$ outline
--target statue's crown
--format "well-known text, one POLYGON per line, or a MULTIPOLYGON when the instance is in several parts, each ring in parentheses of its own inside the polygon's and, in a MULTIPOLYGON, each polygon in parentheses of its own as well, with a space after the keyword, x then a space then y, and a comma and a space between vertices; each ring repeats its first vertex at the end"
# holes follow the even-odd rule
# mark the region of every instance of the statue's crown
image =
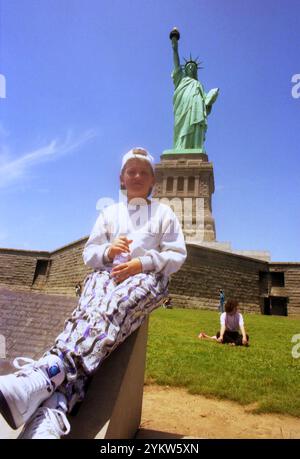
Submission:
POLYGON ((186 67, 186 66, 191 63, 195 65, 198 68, 196 69, 204 68, 199 65, 203 63, 197 59, 200 57, 198 57, 195 59, 193 59, 190 53, 190 58, 188 59, 184 58, 185 62, 184 66, 182 67, 186 67))

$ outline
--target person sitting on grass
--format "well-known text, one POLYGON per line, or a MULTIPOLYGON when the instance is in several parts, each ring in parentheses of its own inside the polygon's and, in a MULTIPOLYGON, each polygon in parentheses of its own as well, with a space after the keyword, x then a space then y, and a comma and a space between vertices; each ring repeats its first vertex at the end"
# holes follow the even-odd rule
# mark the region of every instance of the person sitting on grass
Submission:
POLYGON ((225 307, 225 312, 221 314, 220 319, 221 328, 215 336, 210 336, 203 332, 201 332, 198 336, 199 339, 208 338, 214 340, 220 343, 233 345, 240 346, 242 345, 247 346, 249 345, 249 335, 245 333, 244 320, 242 314, 238 312, 238 300, 231 299, 226 302, 225 307), (239 332, 240 329, 241 335, 239 332))

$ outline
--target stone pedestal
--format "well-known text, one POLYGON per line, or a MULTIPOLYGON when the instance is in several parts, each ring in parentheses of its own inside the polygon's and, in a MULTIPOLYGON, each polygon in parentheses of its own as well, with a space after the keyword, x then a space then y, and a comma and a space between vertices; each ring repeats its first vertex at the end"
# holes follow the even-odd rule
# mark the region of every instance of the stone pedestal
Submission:
POLYGON ((149 317, 148 316, 142 326, 131 335, 105 360, 103 364, 95 374, 88 389, 86 397, 76 416, 70 416, 71 432, 66 438, 71 439, 133 439, 140 425, 141 416, 145 367, 149 317))
POLYGON ((189 149, 187 150, 167 150, 162 154, 160 163, 156 165, 156 182, 153 197, 170 203, 173 209, 181 222, 185 237, 186 242, 197 243, 216 240, 215 223, 212 214, 212 195, 214 192, 214 182, 213 165, 208 160, 207 154, 200 150, 189 149))

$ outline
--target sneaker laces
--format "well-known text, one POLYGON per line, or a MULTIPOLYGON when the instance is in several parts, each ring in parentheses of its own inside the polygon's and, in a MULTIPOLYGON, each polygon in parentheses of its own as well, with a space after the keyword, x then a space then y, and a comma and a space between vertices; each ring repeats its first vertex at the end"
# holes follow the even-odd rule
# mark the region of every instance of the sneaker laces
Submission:
POLYGON ((32 359, 24 357, 16 357, 13 362, 13 366, 19 371, 15 374, 18 376, 28 376, 34 371, 36 375, 38 375, 41 377, 28 378, 27 383, 29 387, 30 392, 40 391, 45 389, 45 385, 48 387, 52 387, 51 381, 46 375, 44 371, 41 368, 38 362, 32 359), (21 365, 21 361, 25 362, 25 364, 21 365))
POLYGON ((30 436, 38 435, 40 439, 41 438, 48 438, 50 433, 51 434, 59 438, 63 435, 67 435, 70 431, 70 425, 68 420, 64 412, 58 409, 50 408, 44 406, 40 406, 27 422, 27 428, 30 429, 30 436))
POLYGON ((26 366, 27 368, 30 364, 30 367, 35 366, 33 365, 37 362, 36 361, 30 358, 24 357, 18 357, 13 360, 13 366, 17 369, 22 369, 26 370, 26 366), (25 365, 22 365, 18 362, 21 361, 25 362, 25 365))

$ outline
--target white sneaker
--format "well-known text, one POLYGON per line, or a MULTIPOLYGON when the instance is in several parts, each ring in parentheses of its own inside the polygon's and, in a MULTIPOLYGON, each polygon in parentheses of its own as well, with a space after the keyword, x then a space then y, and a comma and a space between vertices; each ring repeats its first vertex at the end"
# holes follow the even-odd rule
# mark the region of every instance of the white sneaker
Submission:
POLYGON ((51 396, 55 388, 63 382, 65 375, 63 364, 59 357, 54 355, 49 355, 37 361, 21 357, 14 360, 13 364, 19 371, 14 374, 4 376, 0 376, 0 412, 11 427, 16 429, 27 421, 36 410, 41 403, 51 396), (21 360, 25 361, 25 365, 21 366, 19 362, 21 360))
POLYGON ((67 405, 65 396, 59 392, 54 392, 52 396, 42 404, 27 422, 18 438, 21 439, 60 439, 62 435, 67 435, 70 431, 70 425, 66 417, 67 405))

